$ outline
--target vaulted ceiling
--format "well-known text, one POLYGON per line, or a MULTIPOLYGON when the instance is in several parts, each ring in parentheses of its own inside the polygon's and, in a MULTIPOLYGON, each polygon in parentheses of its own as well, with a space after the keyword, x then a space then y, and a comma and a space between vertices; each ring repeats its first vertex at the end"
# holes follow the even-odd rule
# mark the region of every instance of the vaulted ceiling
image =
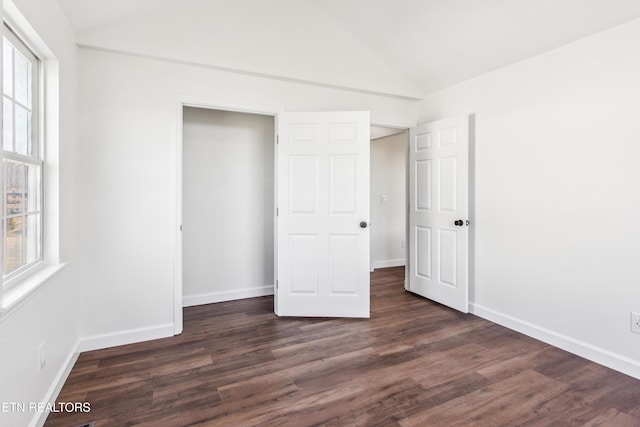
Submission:
MULTIPOLYGON (((254 9, 261 12, 250 21, 255 26, 258 19, 267 22, 258 28, 269 43, 282 39, 282 32, 271 38, 268 33, 283 22, 300 22, 302 26, 292 26, 291 39, 297 39, 310 14, 316 14, 314 23, 330 22, 324 35, 319 31, 315 40, 306 35, 316 46, 315 54, 322 51, 322 44, 328 33, 340 35, 326 44, 327 54, 346 43, 363 61, 365 68, 389 68, 377 78, 403 80, 402 85, 390 86, 379 91, 415 98, 553 49, 606 29, 640 17, 640 0, 243 0, 242 6, 248 16, 254 9), (278 25, 268 26, 270 20, 278 21, 278 25)), ((98 35, 104 38, 122 31, 132 38, 132 28, 157 16, 166 20, 188 9, 200 10, 211 18, 211 26, 220 24, 215 18, 229 13, 237 20, 239 31, 247 31, 242 26, 242 10, 234 0, 59 0, 78 34, 80 44, 98 44, 98 35)), ((327 84, 352 85, 350 80, 340 80, 340 68, 333 77, 326 72, 315 74, 293 67, 290 73, 282 67, 262 68, 258 62, 240 61, 235 65, 218 52, 215 53, 227 63, 210 65, 227 66, 257 73, 282 74, 287 78, 309 80, 327 84)), ((375 91, 375 80, 365 81, 360 89, 375 91)), ((238 54, 251 55, 259 51, 260 47, 238 54)), ((229 38, 242 38, 242 34, 228 34, 229 38)), ((278 54, 273 54, 274 63, 278 62, 278 54)), ((310 62, 309 70, 318 66, 310 62)), ((141 26, 147 33, 150 27, 141 26)), ((283 55, 280 62, 286 61, 287 57, 283 55)))

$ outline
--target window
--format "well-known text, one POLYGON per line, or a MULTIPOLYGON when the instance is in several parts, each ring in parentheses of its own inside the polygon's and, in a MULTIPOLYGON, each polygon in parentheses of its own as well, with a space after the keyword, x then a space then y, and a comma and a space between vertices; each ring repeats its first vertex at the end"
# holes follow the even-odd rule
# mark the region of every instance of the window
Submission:
POLYGON ((39 60, 31 51, 9 28, 5 26, 3 41, 3 118, 2 141, 2 265, 3 283, 43 260, 42 241, 43 217, 42 213, 43 195, 43 167, 42 150, 39 137, 39 75, 39 60))

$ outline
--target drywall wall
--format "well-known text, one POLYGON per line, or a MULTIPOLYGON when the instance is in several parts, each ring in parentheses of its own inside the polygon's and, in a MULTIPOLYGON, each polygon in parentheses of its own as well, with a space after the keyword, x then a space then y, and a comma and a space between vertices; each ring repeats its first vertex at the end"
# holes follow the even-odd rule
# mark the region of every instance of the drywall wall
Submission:
POLYGON ((630 311, 640 312, 640 271, 637 260, 640 249, 640 228, 636 225, 640 214, 640 143, 640 79, 640 19, 431 95, 420 106, 420 122, 461 114, 476 113, 474 193, 476 205, 471 218, 475 241, 475 273, 471 278, 472 312, 523 331, 640 378, 640 335, 630 332, 630 311))
POLYGON ((371 269, 405 265, 406 261, 407 175, 407 161, 408 139, 407 132, 377 139, 371 141, 371 180, 370 184, 371 194, 371 269))
POLYGON ((256 77, 172 62, 82 48, 80 52, 80 107, 78 161, 78 227, 83 231, 78 236, 80 262, 82 349, 94 348, 173 334, 174 321, 175 253, 178 218, 177 184, 178 144, 181 122, 181 101, 275 111, 371 110, 372 123, 401 125, 415 122, 415 103, 399 99, 256 77))
POLYGON ((75 237, 76 213, 75 182, 75 137, 77 98, 77 49, 75 45, 75 36, 57 3, 44 0, 4 0, 3 7, 15 11, 9 15, 13 22, 26 20, 30 28, 27 35, 36 34, 40 40, 36 48, 46 45, 45 59, 47 94, 46 108, 48 113, 47 134, 49 141, 47 156, 47 177, 59 176, 46 182, 48 197, 45 201, 47 236, 57 234, 58 238, 48 240, 46 257, 68 262, 62 272, 16 308, 0 316, 0 400, 3 404, 13 402, 27 404, 25 411, 16 410, 0 411, 0 425, 13 426, 41 425, 47 414, 29 408, 29 403, 42 404, 55 397, 73 363, 79 337, 78 314, 78 285, 75 258, 76 242, 75 237), (46 363, 43 370, 39 371, 39 346, 45 342, 44 351, 46 363), (52 241, 58 241, 59 245, 52 245, 52 241), (56 199, 51 194, 60 194, 56 199))
POLYGON ((274 116, 247 114, 198 108, 184 108, 183 121, 183 300, 185 306, 273 294, 274 271, 274 116))
POLYGON ((182 9, 145 14, 137 18, 80 32, 77 37, 80 45, 145 55, 220 68, 274 76, 285 79, 302 80, 322 84, 420 98, 420 93, 399 74, 330 18, 308 2, 293 0, 226 0, 217 2, 203 1, 185 5, 182 9))

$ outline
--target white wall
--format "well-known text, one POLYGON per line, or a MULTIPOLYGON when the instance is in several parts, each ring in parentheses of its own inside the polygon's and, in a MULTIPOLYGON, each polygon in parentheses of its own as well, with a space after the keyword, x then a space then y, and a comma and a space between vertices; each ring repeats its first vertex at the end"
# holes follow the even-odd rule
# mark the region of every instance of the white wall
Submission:
POLYGON ((184 99, 221 104, 248 106, 275 111, 370 110, 373 123, 401 124, 415 121, 415 103, 394 98, 351 92, 224 72, 203 67, 80 48, 80 110, 79 135, 82 141, 78 148, 78 179, 79 205, 78 226, 82 231, 78 238, 81 272, 81 333, 84 338, 82 348, 94 348, 173 334, 174 280, 174 256, 177 220, 177 146, 179 127, 179 101, 184 99))
MULTIPOLYGON (((48 123, 49 136, 59 140, 58 152, 48 152, 47 159, 52 162, 47 166, 59 172, 59 180, 47 184, 59 189, 59 200, 48 199, 46 203, 47 217, 54 219, 49 225, 49 230, 59 230, 59 258, 68 263, 65 269, 56 277, 14 310, 0 317, 0 402, 46 402, 55 396, 73 362, 79 336, 78 317, 78 294, 75 229, 76 219, 75 170, 77 89, 77 52, 74 33, 56 2, 44 0, 14 0, 15 6, 57 59, 57 64, 51 64, 47 83, 59 84, 59 100, 49 99, 54 105, 48 111, 55 114, 48 123), (42 372, 38 372, 38 346, 45 341, 46 366, 42 372)), ((0 412, 0 425, 13 426, 37 425, 43 421, 45 414, 26 412, 0 412)), ((4 7, 12 7, 11 2, 4 1, 4 7)))
POLYGON ((637 162, 640 157, 640 19, 431 95, 420 106, 420 121, 424 122, 459 114, 476 113, 475 211, 472 215, 472 229, 475 234, 475 273, 472 277, 471 299, 475 313, 523 331, 640 378, 640 335, 630 333, 630 311, 640 312, 640 272, 637 259, 640 252, 640 169, 637 162))
POLYGON ((405 265, 406 261, 406 231, 407 205, 406 201, 407 191, 407 162, 408 134, 404 132, 399 134, 377 139, 371 141, 371 244, 371 265, 373 269, 405 265), (386 204, 381 199, 382 195, 386 196, 386 204))
POLYGON ((169 59, 223 69, 232 69, 244 72, 270 75, 285 79, 301 80, 331 86, 336 86, 416 98, 422 95, 406 79, 318 9, 306 1, 290 0, 219 0, 214 2, 203 1, 175 10, 143 14, 138 18, 81 32, 77 35, 80 45, 169 59))
POLYGON ((242 298, 273 294, 274 262, 274 116, 247 114, 197 108, 185 108, 183 134, 183 298, 185 306, 242 298))

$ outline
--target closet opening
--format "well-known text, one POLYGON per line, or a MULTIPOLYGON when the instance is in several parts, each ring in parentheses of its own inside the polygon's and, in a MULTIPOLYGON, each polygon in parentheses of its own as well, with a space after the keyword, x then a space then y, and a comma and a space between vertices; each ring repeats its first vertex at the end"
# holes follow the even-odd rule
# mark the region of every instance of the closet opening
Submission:
POLYGON ((274 262, 274 116, 203 108, 183 107, 182 188, 182 306, 191 306, 273 294, 274 262))

